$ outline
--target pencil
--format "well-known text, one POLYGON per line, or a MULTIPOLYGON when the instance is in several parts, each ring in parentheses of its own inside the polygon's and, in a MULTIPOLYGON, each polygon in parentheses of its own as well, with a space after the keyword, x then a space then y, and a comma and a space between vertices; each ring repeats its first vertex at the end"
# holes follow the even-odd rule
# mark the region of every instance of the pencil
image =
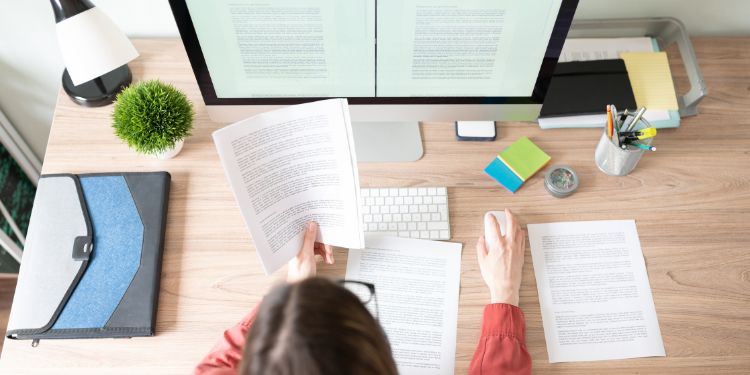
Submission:
POLYGON ((613 126, 612 117, 611 106, 607 104, 607 133, 609 138, 612 138, 613 134, 613 126))

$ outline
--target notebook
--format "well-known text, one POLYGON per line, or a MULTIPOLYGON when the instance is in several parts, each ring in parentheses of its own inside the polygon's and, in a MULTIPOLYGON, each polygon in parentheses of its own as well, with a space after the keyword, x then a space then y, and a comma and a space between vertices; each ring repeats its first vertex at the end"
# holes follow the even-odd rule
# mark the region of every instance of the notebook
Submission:
POLYGON ((562 63, 558 63, 539 116, 541 121, 545 118, 591 114, 599 114, 603 112, 608 104, 614 104, 618 108, 636 108, 636 102, 628 75, 625 63, 622 59, 613 59, 609 60, 581 61, 562 63))
POLYGON ((522 137, 507 147, 493 159, 485 169, 486 173, 511 192, 515 193, 521 186, 526 181, 547 164, 552 159, 527 137, 522 137))
POLYGON ((31 215, 27 238, 6 334, 10 339, 86 338, 152 336, 154 332, 170 180, 168 172, 75 175, 71 174, 44 175, 40 179, 31 215))
POLYGON ((636 102, 639 107, 644 106, 649 109, 662 110, 670 110, 677 111, 679 108, 672 76, 667 57, 666 52, 623 52, 620 55, 626 65, 636 102))

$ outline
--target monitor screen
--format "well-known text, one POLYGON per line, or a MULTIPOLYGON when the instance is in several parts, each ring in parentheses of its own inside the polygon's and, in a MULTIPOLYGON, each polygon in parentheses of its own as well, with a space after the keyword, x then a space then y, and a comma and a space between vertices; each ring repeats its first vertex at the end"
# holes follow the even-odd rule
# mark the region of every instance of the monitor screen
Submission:
POLYGON ((559 17, 567 2, 575 8, 575 1, 551 0, 522 1, 512 0, 318 0, 171 0, 173 11, 207 104, 290 104, 311 99, 345 97, 355 104, 382 103, 394 104, 467 102, 490 103, 507 102, 507 98, 530 99, 537 94, 544 77, 548 82, 571 20, 559 17), (563 31, 563 35, 555 35, 556 27, 563 31))

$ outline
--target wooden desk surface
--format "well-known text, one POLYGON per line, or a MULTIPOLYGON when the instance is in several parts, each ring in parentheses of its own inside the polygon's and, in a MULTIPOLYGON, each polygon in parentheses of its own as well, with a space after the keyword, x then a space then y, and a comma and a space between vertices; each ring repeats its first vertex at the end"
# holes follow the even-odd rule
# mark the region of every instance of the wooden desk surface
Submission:
MULTIPOLYGON (((482 310, 489 297, 478 270, 473 246, 482 229, 481 221, 484 211, 509 207, 517 213, 523 223, 616 219, 636 219, 667 357, 581 363, 549 364, 547 355, 530 253, 527 249, 520 304, 527 318, 527 343, 536 373, 696 373, 738 373, 750 370, 750 117, 750 38, 693 39, 695 48, 709 91, 697 117, 683 119, 680 129, 661 131, 655 142, 659 151, 646 155, 631 176, 610 178, 597 170, 592 157, 600 130, 586 129, 540 130, 534 123, 500 123, 498 141, 487 143, 455 142, 451 123, 427 123, 422 126, 426 156, 418 162, 397 164, 360 164, 361 186, 448 186, 453 241, 463 242, 456 374, 465 374, 477 341, 482 310), (530 137, 558 163, 570 164, 582 178, 578 193, 566 199, 555 199, 544 191, 542 177, 534 177, 513 196, 483 174, 483 168, 498 151, 523 134, 530 137), (634 199, 613 200, 628 194, 634 199)), ((209 135, 221 126, 209 120, 181 43, 176 39, 134 41, 142 56, 130 64, 136 79, 158 78, 174 84, 193 100, 197 114, 194 133, 179 156, 169 162, 135 154, 115 137, 110 126, 111 106, 95 109, 76 106, 64 94, 59 96, 43 169, 44 173, 168 170, 173 178, 158 311, 157 336, 151 338, 45 341, 33 349, 28 341, 5 340, 0 363, 1 373, 158 374, 188 374, 226 329, 238 321, 286 271, 264 276, 209 135)), ((336 265, 320 274, 341 277, 345 272, 346 252, 338 250, 336 265)), ((673 64, 678 86, 684 88, 684 70, 673 64)))

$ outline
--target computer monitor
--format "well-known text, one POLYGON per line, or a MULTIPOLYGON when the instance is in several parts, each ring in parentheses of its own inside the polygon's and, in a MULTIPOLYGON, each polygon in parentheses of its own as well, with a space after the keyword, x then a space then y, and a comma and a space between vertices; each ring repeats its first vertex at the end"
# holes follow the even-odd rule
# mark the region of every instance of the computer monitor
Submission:
POLYGON ((324 99, 345 97, 349 101, 358 159, 365 161, 417 160, 422 156, 422 148, 418 121, 490 120, 536 120, 579 0, 295 0, 170 0, 170 5, 210 117, 217 122, 232 122, 282 106, 324 99))

